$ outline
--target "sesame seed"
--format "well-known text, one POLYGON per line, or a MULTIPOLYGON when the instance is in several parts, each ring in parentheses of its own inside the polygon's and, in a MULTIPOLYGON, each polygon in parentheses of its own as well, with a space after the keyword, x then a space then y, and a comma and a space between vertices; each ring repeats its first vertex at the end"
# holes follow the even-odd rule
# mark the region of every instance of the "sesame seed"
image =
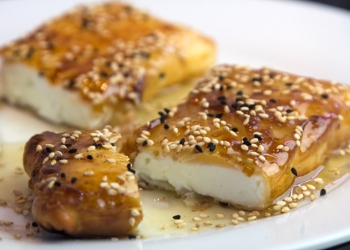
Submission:
POLYGON ((78 153, 80 154, 76 154, 74 157, 74 159, 80 159, 84 158, 84 157, 83 153, 78 153))
POLYGON ((278 206, 282 206, 286 205, 286 202, 284 201, 278 201, 277 204, 278 206))
POLYGON ((212 224, 212 222, 207 220, 208 221, 204 221, 203 224, 207 226, 213 225, 212 224))
POLYGON ((253 221, 257 219, 257 216, 251 216, 246 219, 249 221, 253 221))
POLYGON ((287 202, 291 202, 294 200, 290 197, 285 197, 283 200, 287 202))
POLYGON ((320 177, 316 178, 313 180, 316 184, 323 184, 324 183, 322 178, 318 178, 320 177))
POLYGON ((239 222, 237 220, 233 219, 232 218, 231 223, 234 225, 238 225, 239 222))
POLYGON ((220 219, 226 217, 222 214, 216 214, 216 218, 220 219))
POLYGON ((42 151, 42 149, 43 149, 41 145, 37 145, 36 150, 38 152, 42 151))
POLYGON ((259 157, 258 157, 260 161, 265 162, 266 160, 264 156, 263 155, 259 155, 259 157))
POLYGON ((249 149, 247 145, 243 144, 242 143, 241 148, 243 151, 248 151, 249 149))
POLYGON ((95 173, 91 170, 87 171, 86 171, 82 174, 85 176, 93 176, 95 173))
POLYGON ((298 203, 290 203, 289 206, 289 208, 293 209, 298 207, 298 203))
POLYGON ((64 159, 60 160, 59 159, 59 163, 63 164, 67 164, 68 162, 68 160, 64 159))
POLYGON ((106 160, 110 163, 116 163, 116 160, 111 158, 107 159, 106 160))
POLYGON ((222 228, 227 226, 224 224, 218 224, 214 226, 217 228, 222 228))

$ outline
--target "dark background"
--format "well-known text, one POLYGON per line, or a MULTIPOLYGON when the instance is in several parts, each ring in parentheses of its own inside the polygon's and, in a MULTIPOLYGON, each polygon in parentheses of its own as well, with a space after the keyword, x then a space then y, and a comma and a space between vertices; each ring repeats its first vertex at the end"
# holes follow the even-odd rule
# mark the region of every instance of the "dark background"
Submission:
POLYGON ((298 0, 301 1, 312 2, 316 2, 331 6, 335 6, 336 7, 345 9, 350 10, 350 0, 298 0))

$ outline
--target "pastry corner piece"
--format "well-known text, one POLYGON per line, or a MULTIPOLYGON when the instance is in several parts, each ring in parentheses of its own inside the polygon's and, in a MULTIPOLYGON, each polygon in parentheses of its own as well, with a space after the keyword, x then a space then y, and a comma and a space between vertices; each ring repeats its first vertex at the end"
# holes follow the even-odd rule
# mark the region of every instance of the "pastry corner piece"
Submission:
POLYGON ((33 191, 34 200, 31 208, 33 217, 36 223, 48 231, 81 238, 126 236, 135 232, 143 217, 138 187, 133 171, 130 167, 129 158, 122 154, 117 153, 118 149, 115 145, 120 137, 120 133, 115 133, 107 127, 102 130, 96 130, 70 131, 63 133, 44 132, 33 136, 26 144, 23 157, 24 169, 30 177, 29 186, 33 191))
POLYGON ((135 132, 134 138, 130 140, 126 148, 133 160, 138 179, 181 193, 192 192, 213 197, 220 201, 248 209, 262 209, 270 205, 276 198, 284 193, 291 187, 297 176, 302 176, 316 169, 336 150, 346 145, 350 138, 350 90, 348 86, 332 82, 303 77, 266 68, 254 69, 232 65, 221 65, 213 68, 207 76, 200 80, 187 99, 175 108, 161 111, 159 118, 147 123, 135 132))
POLYGON ((85 6, 81 6, 63 15, 45 23, 26 36, 0 49, 0 56, 3 60, 0 78, 0 97, 13 104, 28 107, 45 119, 55 123, 63 123, 75 127, 89 129, 102 127, 107 124, 117 125, 125 122, 126 115, 132 115, 138 107, 146 104, 160 92, 174 85, 179 85, 192 78, 201 75, 211 66, 215 59, 215 46, 212 40, 188 28, 161 20, 130 5, 114 2, 109 2, 85 6))

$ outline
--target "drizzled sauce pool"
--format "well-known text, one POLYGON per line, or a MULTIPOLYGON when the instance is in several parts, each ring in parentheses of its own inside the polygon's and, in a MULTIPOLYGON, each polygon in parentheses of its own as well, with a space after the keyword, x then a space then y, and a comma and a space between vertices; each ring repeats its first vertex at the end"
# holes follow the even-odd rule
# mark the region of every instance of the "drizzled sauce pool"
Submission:
MULTIPOLYGON (((350 168, 350 155, 335 155, 328 160, 326 164, 306 177, 298 178, 297 182, 287 193, 276 200, 275 204, 263 211, 241 211, 226 205, 214 203, 208 198, 192 199, 188 198, 190 203, 197 203, 190 206, 184 204, 183 200, 171 192, 156 190, 141 190, 141 194, 144 213, 144 219, 135 235, 138 238, 166 238, 172 236, 184 236, 204 232, 237 227, 246 224, 251 221, 279 214, 291 212, 301 206, 308 205, 312 200, 320 198, 321 189, 327 195, 342 182, 349 178, 350 168)), ((27 186, 28 177, 22 169, 22 163, 23 143, 18 144, 7 144, 3 145, 0 159, 0 236, 3 240, 16 238, 25 241, 39 241, 45 238, 63 238, 62 236, 51 234, 37 228, 33 227, 31 215, 26 212, 30 210, 31 193, 27 186)))

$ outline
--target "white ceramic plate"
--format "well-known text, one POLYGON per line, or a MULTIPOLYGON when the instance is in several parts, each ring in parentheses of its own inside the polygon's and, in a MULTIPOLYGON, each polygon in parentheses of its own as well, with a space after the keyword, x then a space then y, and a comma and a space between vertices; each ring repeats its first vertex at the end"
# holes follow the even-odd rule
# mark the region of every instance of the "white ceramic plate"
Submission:
MULTIPOLYGON (((133 0, 131 2, 165 19, 183 24, 194 28, 214 38, 218 46, 218 62, 244 64, 256 67, 267 66, 293 73, 347 83, 350 83, 350 12, 302 2, 284 1, 263 1, 185 0, 168 1, 154 0, 145 1, 133 0)), ((70 249, 83 248, 87 250, 99 248, 110 249, 215 249, 311 249, 324 248, 345 242, 350 240, 350 216, 348 209, 350 202, 348 191, 350 187, 350 181, 346 181, 326 196, 287 214, 254 222, 236 228, 230 227, 208 233, 191 234, 183 237, 171 237, 161 240, 140 240, 112 242, 108 240, 93 240, 85 241, 65 240, 61 241, 40 239, 29 240, 25 238, 19 241, 9 238, 0 242, 1 249, 62 249, 70 249)), ((44 20, 48 19, 77 4, 80 0, 60 1, 31 0, 0 1, 0 45, 24 34, 44 20)), ((55 128, 33 117, 29 114, 5 105, 0 105, 0 139, 6 143, 26 141, 33 133, 55 128)), ((6 212, 0 207, 0 216, 6 212)))

